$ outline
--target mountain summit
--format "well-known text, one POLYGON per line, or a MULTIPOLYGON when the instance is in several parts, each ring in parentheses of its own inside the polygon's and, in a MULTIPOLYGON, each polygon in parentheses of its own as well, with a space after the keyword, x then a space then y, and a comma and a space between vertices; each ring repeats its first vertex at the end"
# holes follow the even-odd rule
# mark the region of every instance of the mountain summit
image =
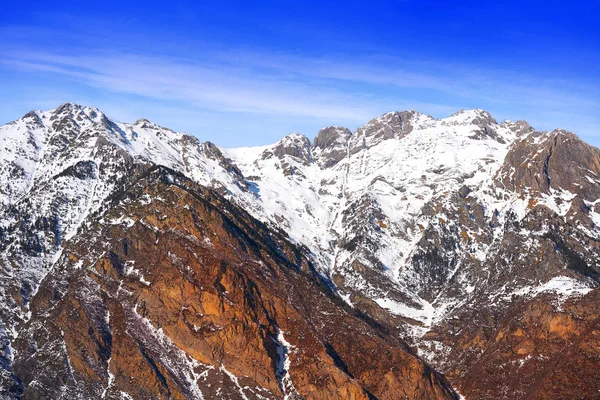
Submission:
POLYGON ((508 399, 589 398, 600 391, 600 334, 598 329, 600 269, 600 151, 562 129, 541 133, 524 121, 499 123, 484 110, 463 110, 440 120, 415 111, 390 112, 371 120, 354 132, 340 126, 322 128, 312 140, 302 134, 291 134, 270 146, 225 149, 141 119, 132 124, 114 122, 98 109, 69 103, 49 111, 34 111, 0 128, 0 293, 0 384, 4 398, 405 398, 426 399, 463 397, 508 399))

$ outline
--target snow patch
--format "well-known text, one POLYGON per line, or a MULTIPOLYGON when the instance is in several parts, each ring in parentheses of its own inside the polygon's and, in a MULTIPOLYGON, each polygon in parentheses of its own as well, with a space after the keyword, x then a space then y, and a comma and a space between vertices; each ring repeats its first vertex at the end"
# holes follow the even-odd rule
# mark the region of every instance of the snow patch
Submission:
POLYGON ((584 296, 595 288, 589 286, 582 282, 573 278, 565 276, 557 276, 544 283, 537 286, 527 286, 517 290, 504 297, 509 300, 513 295, 520 296, 536 297, 538 294, 549 292, 557 294, 562 300, 575 296, 584 296))

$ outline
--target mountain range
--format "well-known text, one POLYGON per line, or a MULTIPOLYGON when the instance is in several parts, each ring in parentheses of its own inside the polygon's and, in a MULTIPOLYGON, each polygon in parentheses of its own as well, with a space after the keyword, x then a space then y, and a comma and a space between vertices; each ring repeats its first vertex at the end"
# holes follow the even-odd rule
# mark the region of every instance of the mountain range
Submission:
POLYGON ((391 112, 373 119, 354 131, 336 126, 322 128, 313 139, 294 133, 269 146, 226 149, 142 119, 132 124, 115 122, 96 108, 67 103, 48 111, 34 111, 0 128, 0 388, 2 398, 49 398, 400 399, 592 399, 600 394, 600 151, 566 130, 539 131, 524 121, 497 122, 486 110, 464 110, 439 120, 416 111, 391 112))

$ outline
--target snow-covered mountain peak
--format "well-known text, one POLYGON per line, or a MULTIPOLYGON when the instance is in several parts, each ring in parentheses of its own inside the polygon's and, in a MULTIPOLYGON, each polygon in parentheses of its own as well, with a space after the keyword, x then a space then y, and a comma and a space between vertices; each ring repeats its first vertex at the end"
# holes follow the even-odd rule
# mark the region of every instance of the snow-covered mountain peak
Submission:
POLYGON ((494 119, 490 113, 484 110, 480 109, 469 109, 467 110, 463 109, 451 115, 450 117, 444 118, 442 120, 445 124, 452 125, 462 125, 471 124, 480 126, 489 125, 498 125, 497 121, 494 119))
POLYGON ((154 125, 152 122, 145 118, 141 118, 137 120, 132 124, 135 126, 141 126, 146 124, 150 125, 154 125))
POLYGON ((310 146, 310 141, 308 137, 301 133, 291 133, 284 136, 280 141, 275 144, 275 146, 281 145, 285 146, 294 145, 305 146, 307 142, 310 146))
POLYGON ((431 125, 436 121, 431 117, 416 111, 402 111, 400 112, 389 112, 371 120, 361 127, 357 129, 356 133, 351 139, 351 153, 355 153, 363 147, 369 148, 375 146, 384 140, 393 139, 401 139, 417 128, 425 128, 431 125))
POLYGON ((88 122, 93 123, 97 123, 107 119, 104 113, 97 108, 92 107, 69 102, 67 102, 54 109, 47 112, 42 112, 43 116, 48 116, 50 121, 59 120, 65 118, 70 118, 79 123, 84 123, 88 122))
POLYGON ((136 127, 133 129, 148 129, 176 134, 181 137, 181 133, 176 132, 171 129, 164 127, 145 118, 140 118, 132 124, 129 126, 136 127))
MULTIPOLYGON (((465 186, 474 193, 490 185, 493 174, 499 167, 516 135, 508 128, 499 126, 483 112, 477 110, 453 117, 457 122, 460 118, 464 123, 448 124, 421 113, 409 111, 387 113, 371 120, 353 134, 349 130, 339 127, 324 128, 317 135, 310 149, 304 137, 289 137, 257 152, 250 149, 232 149, 226 151, 245 176, 252 177, 254 187, 260 194, 260 202, 267 218, 285 229, 293 239, 308 246, 319 261, 320 267, 333 273, 358 263, 377 269, 385 268, 393 281, 399 277, 408 256, 423 233, 418 228, 424 207, 465 186)), ((346 286, 365 284, 359 280, 346 286)))
POLYGON ((348 128, 339 126, 331 126, 320 129, 318 133, 313 140, 312 146, 315 148, 325 149, 331 147, 335 147, 339 145, 346 145, 348 140, 352 133, 348 128))
MULTIPOLYGON (((42 117, 43 119, 41 112, 34 110, 27 112, 19 121, 22 121, 27 124, 31 126, 43 127, 44 123, 42 117)), ((14 124, 18 122, 14 121, 8 124, 14 124)))
POLYGON ((262 153, 262 158, 267 159, 272 157, 276 157, 286 164, 287 157, 292 157, 307 165, 313 162, 313 159, 311 151, 311 142, 305 135, 298 133, 293 133, 287 135, 278 142, 271 146, 262 153))
POLYGON ((516 134, 518 138, 519 136, 526 135, 535 131, 535 128, 531 126, 528 122, 523 120, 519 120, 515 121, 505 120, 500 125, 500 126, 510 130, 516 134))
POLYGON ((406 122, 417 123, 425 121, 430 121, 435 119, 432 116, 422 113, 416 110, 412 110, 393 111, 385 113, 378 117, 374 118, 367 123, 367 125, 377 121, 379 122, 390 123, 395 119, 399 119, 406 122))

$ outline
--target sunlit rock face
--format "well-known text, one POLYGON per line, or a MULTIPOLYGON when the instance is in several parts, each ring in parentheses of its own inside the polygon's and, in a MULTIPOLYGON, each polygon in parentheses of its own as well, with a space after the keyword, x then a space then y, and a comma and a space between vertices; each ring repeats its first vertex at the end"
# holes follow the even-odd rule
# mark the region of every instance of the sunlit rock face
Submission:
POLYGON ((273 231, 213 191, 201 187, 171 169, 153 167, 125 180, 126 189, 110 196, 99 211, 67 242, 29 305, 31 313, 19 328, 19 336, 13 339, 11 369, 14 396, 29 398, 87 397, 102 398, 295 398, 457 398, 446 381, 408 350, 408 346, 344 303, 316 271, 303 252, 280 234, 273 231))

